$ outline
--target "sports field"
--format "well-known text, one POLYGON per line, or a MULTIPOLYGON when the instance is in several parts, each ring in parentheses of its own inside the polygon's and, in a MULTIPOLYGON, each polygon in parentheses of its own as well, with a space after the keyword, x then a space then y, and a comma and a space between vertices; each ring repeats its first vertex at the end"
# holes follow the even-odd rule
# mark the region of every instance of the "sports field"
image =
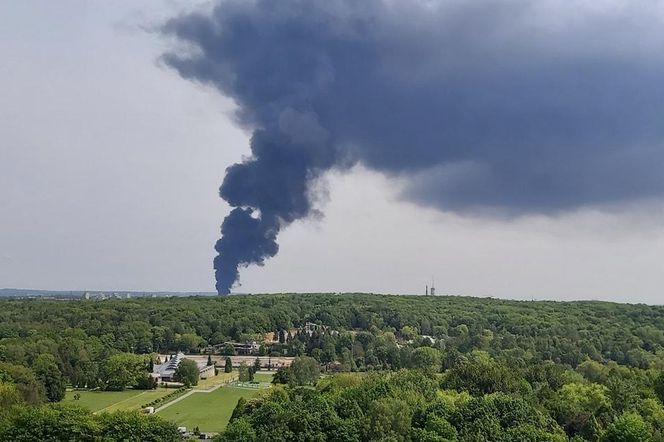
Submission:
POLYGON ((157 413, 160 417, 191 429, 197 426, 204 432, 219 432, 225 428, 236 405, 241 396, 248 400, 259 395, 259 389, 246 389, 229 386, 220 388, 210 393, 198 392, 191 395, 157 413))
POLYGON ((141 406, 175 391, 174 389, 159 388, 155 390, 128 390, 116 392, 114 391, 67 391, 63 402, 79 405, 94 412, 104 411, 127 410, 139 410, 141 406), (80 395, 80 399, 75 401, 74 397, 76 394, 80 395))

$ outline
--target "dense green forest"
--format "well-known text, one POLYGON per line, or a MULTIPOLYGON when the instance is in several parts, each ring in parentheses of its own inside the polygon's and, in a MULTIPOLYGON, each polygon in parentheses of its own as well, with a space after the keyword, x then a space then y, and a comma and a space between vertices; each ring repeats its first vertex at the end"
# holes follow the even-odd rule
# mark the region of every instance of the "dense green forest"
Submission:
MULTIPOLYGON (((73 412, 59 405, 48 405, 61 399, 66 385, 114 390, 131 384, 139 388, 154 353, 203 352, 208 346, 233 341, 262 341, 268 331, 280 337, 278 342, 260 345, 260 354, 296 356, 315 363, 327 376, 316 383, 296 372, 283 371, 275 378, 284 384, 265 397, 239 405, 223 440, 285 440, 542 441, 548 440, 607 441, 664 441, 664 307, 596 302, 523 302, 463 297, 386 296, 362 294, 246 295, 242 296, 80 301, 42 300, 0 300, 0 437, 30 412, 49 416, 73 412), (120 379, 115 375, 120 372, 131 375, 120 379), (322 326, 305 330, 307 323, 322 326)), ((104 427, 96 416, 85 418, 95 429, 104 427)))

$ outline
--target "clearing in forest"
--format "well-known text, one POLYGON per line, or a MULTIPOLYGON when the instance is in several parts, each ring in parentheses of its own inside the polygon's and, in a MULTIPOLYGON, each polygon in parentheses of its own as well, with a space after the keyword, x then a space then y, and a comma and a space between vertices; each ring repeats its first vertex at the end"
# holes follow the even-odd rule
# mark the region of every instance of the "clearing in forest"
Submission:
POLYGON ((200 392, 191 395, 157 413, 160 417, 191 429, 198 426, 202 432, 219 432, 224 430, 239 399, 243 397, 248 400, 257 396, 260 390, 254 390, 230 386, 220 388, 209 393, 200 392))
POLYGON ((124 410, 140 410, 142 406, 158 398, 165 396, 174 391, 173 389, 161 388, 154 390, 135 390, 113 391, 67 391, 63 402, 79 405, 94 412, 124 410), (80 400, 75 400, 74 398, 76 394, 80 395, 80 400))

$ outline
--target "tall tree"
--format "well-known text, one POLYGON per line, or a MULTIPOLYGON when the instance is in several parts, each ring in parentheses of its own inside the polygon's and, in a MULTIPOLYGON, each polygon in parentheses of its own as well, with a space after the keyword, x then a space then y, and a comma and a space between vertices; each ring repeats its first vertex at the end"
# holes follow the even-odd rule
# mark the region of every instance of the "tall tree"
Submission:
POLYGON ((109 357, 103 364, 100 371, 100 376, 104 385, 107 390, 112 390, 116 391, 123 390, 128 386, 133 386, 138 384, 141 379, 145 377, 145 358, 141 356, 128 353, 120 353, 109 357))
POLYGON ((252 367, 247 366, 246 362, 241 362, 239 366, 239 381, 244 382, 249 382, 253 380, 253 372, 252 367))
POLYGON ((16 385, 16 389, 22 400, 29 404, 34 405, 44 402, 46 399, 45 387, 35 374, 33 370, 23 366, 8 363, 0 361, 0 380, 12 383, 16 385))
POLYGON ((197 363, 190 359, 183 359, 178 365, 174 374, 174 379, 179 382, 181 382, 187 387, 189 387, 197 385, 199 380, 199 375, 200 375, 197 363))
POLYGON ((412 351, 411 358, 412 367, 437 372, 441 370, 442 364, 442 359, 441 352, 435 348, 427 347, 420 347, 412 351))
POLYGON ((318 362, 311 357, 303 356, 304 357, 295 358, 292 363, 290 369, 292 375, 290 381, 297 385, 310 385, 316 383, 320 375, 320 367, 318 362))
POLYGON ((652 434, 652 429, 650 425, 644 421, 642 417, 638 414, 633 412, 628 412, 618 417, 607 429, 600 440, 603 442, 648 442, 653 441, 652 434))
POLYGON ((34 369, 38 377, 45 387, 46 395, 50 402, 59 402, 65 397, 66 385, 65 381, 53 355, 46 353, 39 356, 35 362, 34 369))
POLYGON ((661 371, 655 382, 655 392, 662 403, 664 404, 664 371, 661 371))
POLYGON ((13 406, 22 403, 22 400, 15 385, 7 382, 0 381, 0 422, 2 419, 2 415, 4 410, 9 410, 13 406))
POLYGON ((223 351, 223 355, 228 356, 232 356, 236 354, 234 346, 230 343, 226 343, 224 346, 223 351))

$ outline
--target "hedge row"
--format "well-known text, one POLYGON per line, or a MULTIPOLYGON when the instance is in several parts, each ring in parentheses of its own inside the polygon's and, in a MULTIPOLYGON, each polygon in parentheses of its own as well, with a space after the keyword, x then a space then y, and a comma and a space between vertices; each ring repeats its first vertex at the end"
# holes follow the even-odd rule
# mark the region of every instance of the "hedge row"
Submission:
POLYGON ((148 407, 155 407, 160 404, 168 402, 186 393, 189 389, 185 387, 181 387, 165 396, 156 399, 146 404, 142 405, 143 410, 148 407))

